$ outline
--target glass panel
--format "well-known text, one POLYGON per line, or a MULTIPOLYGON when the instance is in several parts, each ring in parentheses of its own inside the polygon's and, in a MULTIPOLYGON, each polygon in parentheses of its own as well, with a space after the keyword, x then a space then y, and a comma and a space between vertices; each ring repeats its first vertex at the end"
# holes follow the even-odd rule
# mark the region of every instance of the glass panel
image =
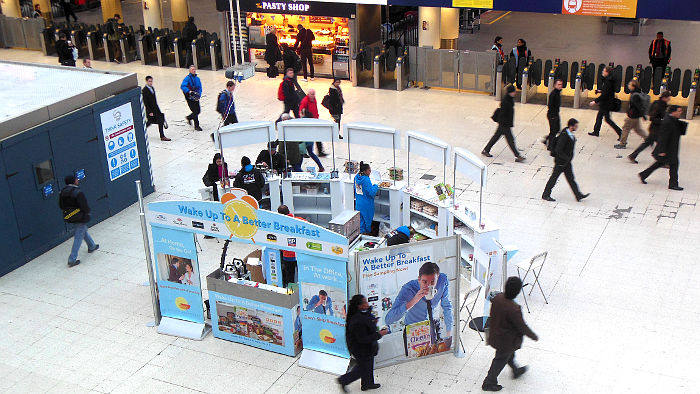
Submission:
POLYGON ((495 65, 495 55, 490 53, 477 53, 477 67, 478 83, 477 90, 490 92, 494 89, 493 85, 494 81, 495 65))
POLYGON ((34 168, 37 179, 38 185, 42 185, 53 180, 54 176, 50 159, 40 163, 34 166, 34 168))
POLYGON ((460 68, 460 89, 471 90, 477 90, 476 81, 476 72, 477 74, 476 65, 476 53, 467 51, 461 51, 459 64, 460 68))

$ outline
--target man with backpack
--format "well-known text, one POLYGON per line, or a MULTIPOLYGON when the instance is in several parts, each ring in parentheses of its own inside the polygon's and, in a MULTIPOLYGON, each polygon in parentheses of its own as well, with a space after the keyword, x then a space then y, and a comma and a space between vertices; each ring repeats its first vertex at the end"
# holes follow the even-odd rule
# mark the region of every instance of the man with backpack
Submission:
POLYGON ((630 130, 633 129, 640 137, 644 138, 648 137, 641 127, 641 118, 645 119, 650 106, 650 97, 641 91, 639 82, 636 80, 631 80, 628 84, 628 88, 630 92, 630 101, 629 108, 627 112, 627 116, 624 122, 619 143, 613 146, 617 149, 625 149, 627 144, 627 140, 630 130))
POLYGON ((288 113, 292 111, 296 119, 300 117, 299 110, 300 100, 296 91, 294 70, 291 68, 287 68, 285 72, 285 76, 278 89, 278 100, 283 101, 284 105, 283 113, 288 113))
POLYGON ((554 139, 554 149, 552 149, 551 154, 554 158, 554 165, 552 174, 549 179, 542 195, 543 200, 554 202, 556 200, 551 197, 552 190, 556 183, 559 176, 563 173, 573 192, 577 201, 580 201, 590 195, 590 193, 581 193, 575 180, 572 165, 571 163, 573 159, 576 139, 574 133, 578 127, 578 121, 572 117, 567 123, 567 127, 558 134, 554 139))
POLYGON ((108 42, 112 49, 113 59, 117 63, 121 63, 120 59, 122 55, 120 47, 120 28, 119 19, 121 19, 120 14, 115 14, 113 18, 108 19, 105 25, 105 29, 107 34, 108 42))
POLYGON ((184 95, 189 108, 192 112, 185 118, 191 126, 193 120, 194 122, 194 129, 197 131, 202 131, 199 122, 198 116, 201 111, 200 103, 199 102, 202 92, 202 85, 200 79, 196 73, 196 68, 194 65, 190 65, 188 75, 183 80, 180 87, 184 95))
POLYGON ((668 91, 664 91, 660 96, 651 106, 648 113, 650 122, 649 129, 649 133, 642 144, 631 154, 628 157, 630 161, 636 164, 639 162, 636 159, 639 153, 656 142, 660 131, 662 121, 665 115, 668 104, 671 98, 671 93, 668 91))
POLYGON ((99 249, 99 244, 96 244, 88 233, 88 228, 87 224, 90 220, 90 210, 85 196, 79 187, 79 179, 72 175, 64 177, 66 186, 61 190, 59 197, 59 206, 63 212, 63 217, 65 222, 73 224, 75 229, 73 245, 68 260, 68 267, 72 267, 81 263, 77 258, 78 252, 83 241, 87 243, 89 254, 99 249))
POLYGON ((226 89, 221 92, 218 97, 216 111, 222 116, 223 126, 235 123, 238 123, 237 116, 235 110, 235 105, 233 93, 236 86, 234 81, 228 81, 226 84, 226 89))

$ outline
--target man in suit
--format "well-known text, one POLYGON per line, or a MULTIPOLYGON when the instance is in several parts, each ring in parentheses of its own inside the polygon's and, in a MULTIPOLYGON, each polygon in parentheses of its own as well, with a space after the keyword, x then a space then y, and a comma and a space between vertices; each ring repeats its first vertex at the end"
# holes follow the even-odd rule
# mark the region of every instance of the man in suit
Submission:
POLYGON ((487 157, 492 157, 490 150, 502 135, 505 136, 507 142, 515 157, 515 162, 521 162, 525 161, 525 157, 520 154, 516 147, 514 137, 511 130, 513 126, 514 112, 514 98, 516 94, 515 86, 509 85, 506 91, 507 93, 501 101, 500 109, 497 120, 498 124, 498 128, 483 150, 481 154, 487 157))
POLYGON ((622 133, 622 131, 610 117, 610 113, 613 107, 615 98, 615 90, 613 74, 614 68, 607 65, 602 72, 603 82, 600 90, 595 91, 600 94, 596 99, 590 102, 590 106, 598 104, 599 108, 593 132, 588 132, 589 135, 598 137, 602 124, 603 117, 609 126, 613 128, 618 135, 618 140, 622 133))
POLYGON ((168 281, 173 282, 180 282, 180 276, 178 272, 180 265, 180 260, 176 257, 172 257, 171 261, 169 265, 168 281))
POLYGON ((556 135, 561 129, 560 115, 559 114, 561 102, 561 91, 563 87, 563 82, 560 78, 554 81, 554 88, 549 95, 547 103, 548 108, 547 117, 549 124, 549 134, 545 137, 543 142, 548 146, 556 135))
POLYGON ((590 192, 585 194, 581 193, 575 180, 572 165, 571 163, 573 159, 576 139, 574 133, 578 127, 578 121, 572 117, 568 122, 566 127, 555 139, 553 148, 551 154, 554 158, 554 166, 552 174, 549 179, 541 198, 547 201, 556 201, 551 196, 551 192, 559 177, 563 172, 567 180, 578 202, 579 201, 589 196, 590 192))
POLYGON ((678 185, 678 178, 680 141, 680 137, 686 134, 687 123, 680 120, 682 113, 682 108, 677 105, 671 105, 668 109, 668 113, 664 118, 661 125, 661 133, 658 137, 658 142, 652 154, 657 161, 645 170, 639 173, 642 184, 647 184, 646 179, 657 169, 665 166, 669 166, 669 189, 679 191, 684 189, 678 185))
POLYGON ((538 337, 527 325, 523 319, 521 308, 514 300, 522 289, 522 281, 517 277, 509 277, 505 285, 505 292, 497 295, 492 302, 490 312, 490 326, 488 340, 488 344, 497 350, 487 375, 482 384, 482 391, 498 391, 503 388, 497 381, 498 376, 507 363, 512 368, 514 379, 518 378, 527 371, 527 366, 519 367, 515 364, 515 351, 521 348, 524 334, 537 342, 538 337))
POLYGON ((165 118, 158 105, 155 91, 153 87, 153 80, 152 76, 146 76, 146 85, 142 90, 143 101, 147 116, 147 120, 146 127, 152 124, 158 124, 160 137, 161 141, 172 141, 164 135, 164 128, 165 118))

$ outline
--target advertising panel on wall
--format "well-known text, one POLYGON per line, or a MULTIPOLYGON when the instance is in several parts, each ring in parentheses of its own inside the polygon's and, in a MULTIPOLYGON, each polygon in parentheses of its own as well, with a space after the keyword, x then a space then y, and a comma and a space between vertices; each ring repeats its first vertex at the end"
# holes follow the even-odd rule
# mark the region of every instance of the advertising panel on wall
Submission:
POLYGON ((347 260, 334 260, 313 256, 299 254, 297 258, 298 262, 298 277, 300 285, 301 318, 304 328, 302 335, 304 348, 318 351, 342 357, 349 358, 345 337, 345 321, 347 310, 347 260))
POLYGON ((489 9, 493 8, 493 0, 452 0, 452 7, 469 8, 489 9))
POLYGON ((131 103, 126 103, 113 109, 101 113, 100 117, 103 136, 107 158, 107 166, 111 181, 116 179, 138 168, 139 166, 139 159, 131 103))
POLYGON ((204 322, 203 306, 198 263, 194 237, 191 232, 164 228, 157 226, 152 226, 153 248, 155 257, 156 273, 156 280, 158 288, 160 308, 163 316, 200 323, 204 322))
POLYGON ((577 15, 587 15, 613 17, 636 18, 637 0, 562 0, 562 14, 577 15))
POLYGON ((379 341, 379 354, 374 358, 377 367, 413 360, 417 358, 454 351, 459 340, 459 289, 458 270, 459 237, 453 236, 361 252, 356 255, 355 266, 358 277, 358 292, 366 296, 377 321, 378 328, 388 328, 390 332, 379 341))

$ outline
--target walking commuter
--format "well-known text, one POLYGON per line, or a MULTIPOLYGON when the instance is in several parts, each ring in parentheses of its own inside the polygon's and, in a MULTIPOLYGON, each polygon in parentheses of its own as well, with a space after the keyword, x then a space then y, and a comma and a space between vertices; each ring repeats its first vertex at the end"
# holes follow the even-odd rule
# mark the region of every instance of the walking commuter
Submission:
POLYGON ((665 69, 670 62, 672 49, 670 41, 664 38, 663 32, 657 32, 656 39, 651 42, 648 50, 649 60, 652 66, 654 79, 656 79, 657 72, 660 70, 663 74, 665 69))
POLYGON ((194 21, 194 17, 190 16, 184 26, 182 32, 182 40, 186 53, 185 60, 185 64, 193 64, 192 43, 193 40, 197 39, 198 29, 194 21))
POLYGON ((59 197, 59 206, 63 213, 63 217, 65 222, 73 224, 75 232, 72 248, 68 260, 68 267, 72 267, 81 263, 77 256, 82 242, 85 241, 88 247, 88 254, 98 250, 100 245, 95 243, 89 234, 87 224, 90 220, 90 209, 86 197, 79 187, 79 179, 72 175, 64 177, 66 186, 61 190, 59 197))
POLYGON ((75 22, 79 21, 72 8, 71 1, 72 0, 60 0, 60 5, 63 11, 66 21, 67 26, 70 26, 70 17, 72 16, 75 22))
POLYGON ((532 56, 532 52, 528 48, 525 40, 521 38, 517 40, 516 48, 515 46, 511 52, 515 59, 515 64, 517 72, 516 83, 518 90, 522 90, 520 75, 519 71, 527 65, 528 57, 532 56), (525 64, 520 64, 520 58, 524 58, 525 64))
POLYGON ((615 92, 613 72, 613 67, 607 66, 602 70, 603 81, 601 89, 595 92, 600 94, 596 99, 590 102, 590 107, 598 103, 599 107, 593 132, 588 132, 589 135, 598 137, 601 129, 603 117, 607 124, 614 129, 618 136, 618 140, 620 139, 622 130, 615 123, 611 118, 610 113, 613 108, 615 99, 615 92))
POLYGON ((579 201, 589 196, 591 193, 581 193, 574 177, 572 164, 576 139, 574 133, 578 128, 578 121, 572 118, 568 122, 566 128, 562 130, 558 137, 552 137, 551 143, 553 147, 551 154, 554 158, 554 164, 553 171, 545 187, 541 198, 547 201, 556 201, 551 196, 552 190, 556 183, 559 176, 563 173, 572 190, 577 201, 579 201))
MULTIPOLYGON (((286 161, 292 168, 292 172, 303 172, 301 167, 303 160, 303 158, 300 152, 300 147, 298 141, 286 141, 280 145, 280 154, 284 157, 286 161)), ((276 125, 280 122, 290 120, 291 116, 287 113, 282 113, 275 123, 276 125)), ((285 173, 287 169, 285 164, 285 173)))
POLYGON ((284 105, 284 113, 292 112, 296 118, 300 118, 299 110, 300 100, 296 91, 294 70, 291 68, 287 68, 285 72, 285 76, 278 91, 278 97, 279 100, 283 101, 284 105), (283 97, 279 97, 279 93, 281 93, 283 97))
POLYGON ((221 120, 224 126, 238 122, 237 116, 235 111, 234 92, 236 86, 234 81, 228 81, 226 84, 226 89, 219 93, 217 104, 217 111, 221 116, 221 120))
POLYGON ((687 123, 681 120, 682 108, 677 105, 669 106, 667 115, 663 119, 661 127, 661 132, 658 136, 657 145, 652 154, 657 161, 648 168, 638 174, 642 183, 647 184, 646 179, 657 169, 665 166, 669 166, 669 189, 680 191, 684 189, 678 185, 680 137, 686 134, 687 123))
POLYGON ((205 185, 213 187, 213 197, 214 201, 219 201, 218 186, 220 186, 216 183, 223 181, 224 186, 228 181, 228 172, 227 163, 225 163, 220 153, 216 153, 213 158, 212 163, 209 164, 205 175, 207 180, 208 180, 208 184, 205 183, 205 185))
POLYGON ((241 168, 235 177, 232 186, 246 190, 249 195, 253 197, 259 202, 262 198, 262 189, 265 184, 265 180, 260 171, 251 164, 251 160, 246 156, 241 157, 241 168))
POLYGON ((275 72, 273 73, 268 72, 268 77, 276 78, 279 73, 276 65, 278 61, 283 60, 281 51, 280 50, 276 33, 276 29, 272 28, 269 33, 265 36, 266 42, 266 50, 264 58, 268 64, 270 69, 271 69, 275 72))
POLYGON ((161 141, 172 141, 168 138, 164 134, 165 116, 161 111, 157 102, 156 95, 153 85, 153 76, 146 76, 146 85, 142 90, 143 101, 147 116, 147 120, 146 127, 152 124, 157 124, 158 126, 161 141))
POLYGON ((113 59, 112 60, 117 63, 121 63, 121 58, 122 56, 120 43, 121 31, 121 26, 119 22, 121 18, 119 14, 114 14, 114 17, 107 20, 105 24, 105 30, 107 34, 108 43, 112 50, 113 59))
POLYGON ((560 78, 554 81, 553 89, 548 98, 547 107, 548 105, 547 117, 549 124, 549 134, 544 139, 544 143, 550 151, 553 149, 552 143, 553 139, 561 129, 561 123, 559 114, 561 102, 561 90, 563 87, 563 82, 560 78))
POLYGON ((344 100, 342 90, 340 87, 341 81, 340 79, 334 78, 327 95, 323 100, 322 105, 328 109, 331 116, 338 125, 339 134, 339 138, 343 140, 341 125, 341 117, 343 113, 344 100))
POLYGON ((656 142, 660 131, 662 121, 665 115, 668 104, 671 98, 671 93, 668 91, 664 91, 660 96, 651 106, 649 112, 649 118, 650 122, 649 129, 649 134, 634 152, 628 156, 630 161, 636 164, 639 162, 636 159, 639 153, 656 142))
POLYGON ((499 65, 504 64, 505 60, 505 55, 504 51, 502 47, 503 42, 503 38, 500 36, 496 36, 494 40, 494 44, 492 45, 491 50, 497 51, 498 55, 498 56, 497 60, 499 65))
POLYGON ((62 31, 59 35, 59 40, 55 43, 59 64, 66 66, 75 66, 75 60, 73 52, 74 45, 69 41, 66 36, 62 31))
POLYGON ((482 391, 500 391, 503 387, 499 385, 497 378, 507 363, 513 371, 513 378, 517 379, 527 371, 527 366, 518 367, 515 361, 515 352, 521 348, 524 334, 536 342, 539 338, 528 326, 523 319, 521 308, 514 300, 522 289, 522 281, 517 277, 508 277, 505 286, 505 292, 495 296, 492 301, 490 313, 488 344, 496 350, 495 355, 487 375, 482 384, 482 391))
MULTIPOLYGON (((301 100, 300 105, 300 112, 305 111, 308 113, 305 117, 309 117, 319 119, 318 104, 315 94, 315 89, 309 89, 307 95, 301 100)), ((319 157, 323 157, 327 156, 323 148, 322 142, 318 141, 317 140, 316 145, 319 157)), ((311 149, 307 145, 307 152, 311 149)))
POLYGON ((358 294, 352 297, 348 305, 348 311, 346 321, 346 339, 348 350, 355 360, 356 363, 352 370, 341 376, 337 380, 340 385, 343 392, 347 392, 346 386, 360 378, 361 380, 361 390, 365 391, 379 388, 381 385, 374 382, 374 358, 378 352, 379 346, 377 341, 389 332, 386 328, 377 332, 376 320, 365 296, 358 294))
POLYGON ((39 18, 43 17, 43 14, 40 7, 40 4, 35 4, 34 6, 34 10, 32 14, 32 18, 39 18))
POLYGON ((314 81, 314 70, 312 48, 312 43, 315 38, 313 32, 309 29, 305 29, 303 25, 301 24, 297 25, 298 31, 294 46, 301 58, 302 69, 304 77, 303 80, 305 83, 308 79, 307 64, 308 63, 310 74, 310 79, 314 81))
POLYGON ((191 126, 194 120, 194 129, 197 131, 202 131, 199 121, 198 116, 201 111, 200 102, 199 102, 202 92, 202 85, 200 79, 196 73, 196 68, 194 65, 190 65, 188 75, 183 80, 180 87, 184 95, 189 108, 192 112, 186 116, 186 119, 191 126))
POLYGON ((621 137, 619 143, 613 146, 617 149, 625 149, 627 144, 627 139, 631 128, 642 138, 647 138, 647 134, 642 130, 641 123, 642 118, 646 119, 645 110, 648 109, 648 104, 649 96, 645 94, 641 91, 639 82, 636 80, 632 80, 627 84, 630 91, 630 97, 629 108, 627 112, 627 116, 623 124, 621 137))
POLYGON ((521 162, 525 161, 525 157, 521 156, 515 145, 515 140, 511 130, 513 126, 514 112, 514 98, 516 94, 516 89, 511 85, 509 85, 506 90, 507 94, 503 97, 497 117, 498 127, 496 131, 485 147, 482 151, 482 155, 489 157, 493 157, 490 153, 491 149, 501 136, 505 136, 507 142, 515 157, 515 162, 521 162))
POLYGON ((359 172, 355 176, 354 180, 355 190, 355 209, 360 212, 360 232, 363 234, 370 234, 372 231, 372 224, 374 216, 375 206, 374 200, 378 190, 378 186, 372 183, 370 179, 371 169, 369 165, 361 161, 359 167, 359 172))

